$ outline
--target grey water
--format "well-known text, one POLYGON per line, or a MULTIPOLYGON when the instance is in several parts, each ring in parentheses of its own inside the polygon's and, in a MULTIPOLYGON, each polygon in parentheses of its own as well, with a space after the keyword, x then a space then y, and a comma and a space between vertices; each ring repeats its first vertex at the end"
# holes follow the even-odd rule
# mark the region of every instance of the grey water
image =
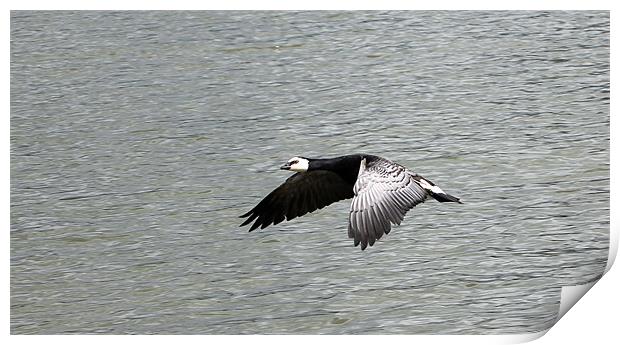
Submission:
POLYGON ((496 334, 534 332, 551 327, 557 317, 561 287, 592 281, 600 277, 606 264, 609 238, 609 113, 610 59, 609 12, 525 12, 420 11, 398 12, 215 12, 66 12, 11 11, 10 254, 11 334, 368 334, 496 334), (329 157, 353 153, 377 154, 407 166, 463 200, 463 205, 428 201, 409 212, 402 225, 363 252, 347 236, 348 200, 294 220, 249 233, 238 218, 291 174, 277 168, 292 156, 329 157))

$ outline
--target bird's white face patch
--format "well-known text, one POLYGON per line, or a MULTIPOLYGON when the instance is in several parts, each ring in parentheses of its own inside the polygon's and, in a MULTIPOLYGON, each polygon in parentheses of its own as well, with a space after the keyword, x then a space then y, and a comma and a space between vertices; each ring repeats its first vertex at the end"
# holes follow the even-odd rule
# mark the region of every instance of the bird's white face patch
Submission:
POLYGON ((288 161, 290 165, 290 169, 289 170, 297 172, 304 172, 308 170, 309 165, 309 161, 306 159, 299 157, 293 157, 288 161))

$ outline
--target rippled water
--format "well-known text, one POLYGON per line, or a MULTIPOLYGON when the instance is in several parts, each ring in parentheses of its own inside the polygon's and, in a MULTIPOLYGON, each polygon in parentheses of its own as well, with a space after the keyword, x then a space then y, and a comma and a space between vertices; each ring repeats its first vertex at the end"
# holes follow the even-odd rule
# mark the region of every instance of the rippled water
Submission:
POLYGON ((551 327, 557 315, 561 286, 591 281, 601 275, 606 264, 609 230, 609 12, 11 12, 11 333, 244 333, 471 333, 478 334, 530 332, 551 327), (428 202, 412 209, 401 226, 362 253, 347 236, 348 202, 342 202, 296 220, 249 234, 238 218, 289 175, 277 168, 291 156, 327 157, 360 152, 380 155, 410 167, 466 202, 462 205, 428 202))

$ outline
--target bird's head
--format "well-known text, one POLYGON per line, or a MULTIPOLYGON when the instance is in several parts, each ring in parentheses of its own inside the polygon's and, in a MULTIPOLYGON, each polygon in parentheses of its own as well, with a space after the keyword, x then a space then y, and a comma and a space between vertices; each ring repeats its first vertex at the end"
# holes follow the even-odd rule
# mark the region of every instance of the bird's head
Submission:
POLYGON ((280 167, 280 169, 284 170, 288 170, 298 172, 305 172, 308 170, 309 166, 309 159, 301 157, 292 157, 287 163, 280 167))

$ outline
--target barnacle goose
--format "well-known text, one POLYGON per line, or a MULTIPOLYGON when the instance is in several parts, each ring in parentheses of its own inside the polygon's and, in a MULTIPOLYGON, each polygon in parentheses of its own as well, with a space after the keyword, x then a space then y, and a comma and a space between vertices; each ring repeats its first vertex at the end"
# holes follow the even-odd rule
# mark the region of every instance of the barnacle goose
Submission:
POLYGON ((430 196, 440 202, 461 202, 459 198, 449 195, 429 180, 396 163, 381 157, 363 154, 355 154, 328 159, 313 159, 295 156, 280 168, 296 172, 241 218, 248 217, 240 226, 244 226, 254 222, 249 231, 259 228, 263 229, 270 225, 293 219, 322 208, 337 201, 353 198, 350 209, 348 227, 348 236, 354 239, 354 246, 361 244, 361 249, 371 246, 385 234, 390 232, 392 224, 400 225, 406 213, 416 205, 423 202, 430 196))

